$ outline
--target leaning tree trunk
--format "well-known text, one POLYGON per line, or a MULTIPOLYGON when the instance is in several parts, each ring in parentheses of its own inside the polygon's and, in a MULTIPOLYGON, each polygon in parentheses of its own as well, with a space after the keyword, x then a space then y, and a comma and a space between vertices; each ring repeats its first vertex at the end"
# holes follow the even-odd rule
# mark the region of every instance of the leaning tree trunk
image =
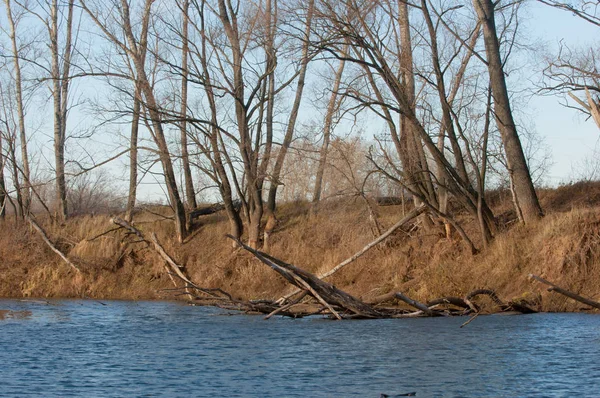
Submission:
POLYGON ((497 125, 500 132, 504 146, 510 177, 512 181, 518 205, 517 213, 522 214, 525 223, 542 217, 543 212, 538 200, 511 110, 508 92, 505 79, 496 29, 494 13, 495 4, 490 0, 472 0, 483 28, 484 40, 487 57, 487 63, 497 125))
POLYGON ((126 0, 121 0, 122 13, 128 17, 123 22, 123 31, 130 48, 129 52, 137 75, 137 83, 145 100, 145 104, 152 125, 154 140, 158 148, 159 158, 163 169, 166 187, 170 203, 173 208, 175 221, 175 226, 176 232, 179 242, 183 242, 187 235, 186 220, 186 213, 178 189, 171 156, 165 136, 159 106, 145 70, 145 63, 146 41, 151 11, 153 0, 146 0, 144 8, 142 23, 142 38, 139 43, 135 38, 129 18, 129 5, 126 0))

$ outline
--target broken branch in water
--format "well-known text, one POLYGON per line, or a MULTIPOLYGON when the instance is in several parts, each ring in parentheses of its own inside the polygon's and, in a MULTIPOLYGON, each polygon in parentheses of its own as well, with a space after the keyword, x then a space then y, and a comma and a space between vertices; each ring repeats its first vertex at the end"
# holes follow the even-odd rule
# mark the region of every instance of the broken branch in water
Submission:
MULTIPOLYGON (((332 275, 347 265, 355 261, 371 249, 389 237, 397 230, 403 227, 412 220, 421 214, 426 210, 426 206, 421 206, 414 209, 385 232, 350 257, 333 267, 332 269, 325 273, 317 276, 318 279, 323 279, 332 275)), ((278 302, 283 303, 291 297, 299 292, 299 290, 295 290, 287 294, 278 300, 278 302)))
POLYGON ((538 276, 529 273, 529 280, 535 280, 551 287, 547 291, 553 291, 563 295, 572 299, 590 306, 594 308, 600 309, 600 303, 586 298, 574 293, 560 287, 538 276))

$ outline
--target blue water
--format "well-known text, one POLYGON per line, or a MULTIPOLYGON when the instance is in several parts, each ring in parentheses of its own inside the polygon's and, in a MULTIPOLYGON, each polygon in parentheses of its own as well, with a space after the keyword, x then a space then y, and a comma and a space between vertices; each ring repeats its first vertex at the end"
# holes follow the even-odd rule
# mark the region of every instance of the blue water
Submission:
POLYGON ((580 314, 545 314, 479 317, 463 329, 458 328, 467 318, 340 321, 311 318, 297 320, 280 318, 264 321, 260 316, 228 315, 226 311, 166 302, 91 301, 53 301, 49 304, 31 302, 0 300, 0 310, 32 311, 21 318, 7 317, 0 321, 0 396, 87 397, 378 397, 383 393, 391 395, 416 391, 416 397, 600 397, 600 316, 580 314))

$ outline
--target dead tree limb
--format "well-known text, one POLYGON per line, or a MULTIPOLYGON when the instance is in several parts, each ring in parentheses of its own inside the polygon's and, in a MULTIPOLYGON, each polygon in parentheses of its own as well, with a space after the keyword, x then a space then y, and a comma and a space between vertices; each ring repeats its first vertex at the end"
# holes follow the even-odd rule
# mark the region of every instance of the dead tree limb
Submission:
POLYGON ((266 320, 270 319, 273 316, 283 311, 289 310, 292 307, 296 305, 307 295, 307 291, 304 291, 299 298, 288 304, 280 307, 270 313, 266 316, 263 318, 266 320))
POLYGON ((529 273, 529 279, 532 280, 532 279, 547 285, 551 287, 547 290, 550 291, 556 292, 577 301, 590 306, 594 308, 600 309, 600 303, 586 298, 574 293, 560 287, 538 276, 529 273))
POLYGON ((361 317, 370 318, 381 318, 382 314, 367 304, 328 283, 321 280, 314 275, 295 266, 282 261, 265 253, 255 250, 232 236, 228 234, 228 237, 237 242, 243 248, 255 256, 255 257, 281 275, 290 283, 300 289, 304 290, 308 290, 311 295, 330 309, 335 316, 336 311, 332 307, 334 306, 342 308, 361 317))
POLYGON ((495 291, 488 289, 479 289, 471 292, 466 296, 464 300, 474 312, 479 312, 479 309, 473 309, 477 307, 470 301, 477 296, 481 295, 485 295, 489 296, 494 303, 503 311, 509 311, 513 310, 525 314, 535 313, 537 312, 525 304, 520 302, 510 301, 506 303, 501 300, 498 296, 495 291))
MULTIPOLYGON (((231 295, 220 289, 209 289, 198 286, 183 272, 183 267, 176 263, 174 259, 166 252, 160 243, 155 233, 152 233, 150 241, 152 244, 154 249, 159 255, 170 267, 175 275, 185 283, 184 288, 187 294, 191 299, 196 297, 188 290, 192 288, 215 298, 221 297, 215 294, 216 291, 231 300, 231 295)), ((111 220, 114 224, 121 226, 136 236, 141 240, 149 244, 149 242, 141 231, 123 219, 116 217, 111 220)))
POLYGON ((417 301, 406 296, 400 292, 395 292, 394 297, 406 303, 420 311, 422 311, 425 315, 430 316, 440 316, 445 314, 432 310, 426 305, 417 301))
MULTIPOLYGON (((340 263, 327 272, 318 276, 319 279, 323 279, 332 275, 347 265, 353 262, 394 233, 398 229, 403 227, 413 219, 421 214, 426 210, 426 206, 421 206, 414 209, 385 232, 350 257, 340 263)), ((287 294, 278 300, 277 302, 283 303, 299 291, 295 290, 287 294)))
POLYGON ((64 261, 67 264, 78 272, 82 271, 72 262, 68 259, 66 255, 59 250, 51 241, 48 237, 45 231, 31 218, 29 214, 26 214, 25 216, 27 220, 32 226, 40 235, 44 241, 50 248, 53 251, 61 257, 64 261))

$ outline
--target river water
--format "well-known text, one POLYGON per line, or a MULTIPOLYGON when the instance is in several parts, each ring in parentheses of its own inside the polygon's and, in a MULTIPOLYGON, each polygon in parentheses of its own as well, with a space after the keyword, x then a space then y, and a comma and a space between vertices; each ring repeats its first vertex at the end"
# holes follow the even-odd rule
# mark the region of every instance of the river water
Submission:
POLYGON ((198 397, 376 397, 415 392, 417 397, 600 397, 600 316, 580 314, 541 314, 514 316, 481 316, 464 328, 458 328, 467 318, 337 321, 316 318, 294 319, 274 318, 266 322, 259 316, 233 315, 219 309, 188 306, 174 302, 80 301, 61 301, 41 302, 0 300, 0 396, 71 397, 135 397, 139 396, 198 397))

